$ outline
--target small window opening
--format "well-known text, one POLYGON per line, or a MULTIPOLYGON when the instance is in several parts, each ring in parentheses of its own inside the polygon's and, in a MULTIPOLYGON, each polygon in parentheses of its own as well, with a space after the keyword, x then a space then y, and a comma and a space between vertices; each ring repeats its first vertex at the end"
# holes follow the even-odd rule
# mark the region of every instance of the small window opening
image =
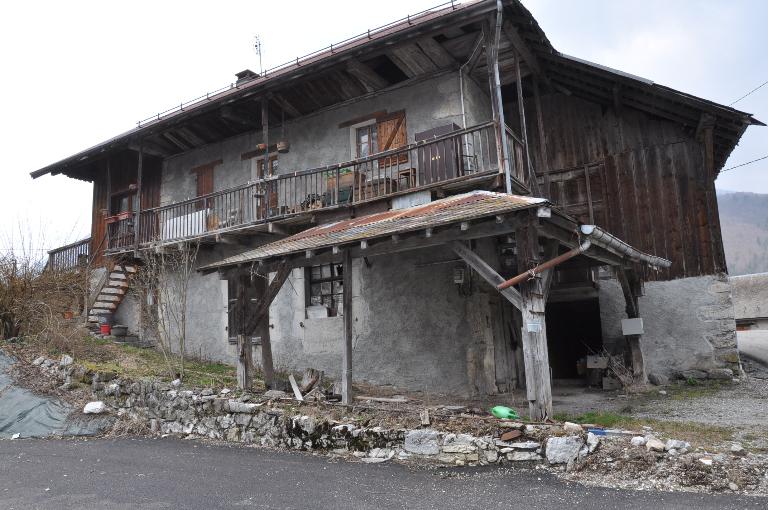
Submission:
POLYGON ((324 265, 314 266, 309 269, 309 293, 308 306, 324 306, 328 311, 328 317, 343 316, 343 264, 328 264, 324 265))

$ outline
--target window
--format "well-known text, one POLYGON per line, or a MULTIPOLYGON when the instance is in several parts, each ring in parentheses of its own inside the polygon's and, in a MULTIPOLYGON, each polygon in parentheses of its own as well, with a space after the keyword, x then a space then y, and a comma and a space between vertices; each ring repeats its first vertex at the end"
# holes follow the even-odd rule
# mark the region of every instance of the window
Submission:
POLYGON ((320 305, 325 306, 328 311, 328 316, 339 316, 343 315, 343 264, 326 264, 309 268, 309 293, 308 306, 316 306, 320 305))
MULTIPOLYGON (((269 156, 269 161, 268 176, 276 175, 278 171, 278 154, 274 154, 269 156)), ((264 168, 264 159, 257 159, 257 175, 261 178, 265 177, 264 168)))
POLYGON ((375 153, 378 152, 378 135, 376 125, 372 123, 368 125, 356 128, 356 158, 363 158, 375 153))

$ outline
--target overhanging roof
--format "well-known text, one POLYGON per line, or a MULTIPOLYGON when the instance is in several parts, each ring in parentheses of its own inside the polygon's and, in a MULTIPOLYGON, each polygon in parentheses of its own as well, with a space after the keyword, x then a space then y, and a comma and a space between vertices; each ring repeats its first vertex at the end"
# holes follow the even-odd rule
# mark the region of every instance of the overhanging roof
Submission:
MULTIPOLYGON (((339 247, 358 245, 362 242, 375 241, 402 235, 464 223, 470 231, 469 223, 496 217, 497 224, 506 215, 544 206, 551 206, 546 199, 477 190, 468 193, 452 196, 425 204, 398 210, 391 210, 314 227, 291 236, 224 259, 218 262, 200 267, 200 271, 207 272, 228 267, 261 262, 270 262, 277 259, 339 247)), ((615 246, 597 244, 587 256, 603 260, 596 251, 601 250, 610 256, 638 263, 649 263, 648 260, 669 264, 670 262, 642 253, 601 230, 601 235, 613 241, 615 246)), ((567 228, 566 233, 573 235, 577 229, 576 221, 559 212, 552 211, 567 228)), ((586 234, 597 240, 598 236, 590 231, 586 234)), ((411 249, 416 249, 420 247, 417 243, 411 249)), ((365 250, 360 251, 361 256, 365 256, 365 250)))
MULTIPOLYGON (((147 151, 150 144, 161 145, 175 154, 244 132, 260 129, 260 120, 254 100, 270 93, 279 93, 272 108, 291 110, 289 100, 314 102, 319 98, 324 99, 307 112, 369 93, 372 87, 345 67, 351 61, 359 62, 404 45, 414 53, 411 66, 423 63, 421 73, 455 69, 468 58, 478 37, 480 22, 496 10, 496 0, 475 0, 446 4, 383 26, 267 71, 264 76, 205 95, 144 121, 137 127, 90 148, 31 173, 32 177, 62 173, 76 178, 92 179, 96 170, 93 163, 112 151, 136 148, 143 139, 147 151), (328 79, 326 84, 307 84, 305 90, 302 84, 311 78, 328 79), (229 120, 220 119, 226 109, 232 109, 229 120)), ((505 25, 499 59, 503 81, 512 76, 513 48, 516 41, 525 45, 541 70, 551 81, 588 100, 611 104, 614 100, 614 86, 619 86, 626 105, 684 125, 695 131, 703 112, 714 116, 715 166, 720 169, 748 125, 762 123, 747 113, 662 86, 636 76, 562 54, 555 50, 531 14, 518 0, 503 0, 505 25)), ((481 58, 475 69, 476 78, 487 72, 481 58)), ((307 114, 303 109, 293 113, 307 114)))

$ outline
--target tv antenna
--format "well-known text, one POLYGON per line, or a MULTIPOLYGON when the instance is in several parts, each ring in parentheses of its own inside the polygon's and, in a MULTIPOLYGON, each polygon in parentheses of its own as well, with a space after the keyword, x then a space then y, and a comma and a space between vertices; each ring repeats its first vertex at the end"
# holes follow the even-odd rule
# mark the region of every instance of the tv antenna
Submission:
POLYGON ((263 76, 262 57, 262 47, 259 35, 258 34, 253 37, 252 45, 254 52, 258 55, 259 59, 259 74, 263 76))

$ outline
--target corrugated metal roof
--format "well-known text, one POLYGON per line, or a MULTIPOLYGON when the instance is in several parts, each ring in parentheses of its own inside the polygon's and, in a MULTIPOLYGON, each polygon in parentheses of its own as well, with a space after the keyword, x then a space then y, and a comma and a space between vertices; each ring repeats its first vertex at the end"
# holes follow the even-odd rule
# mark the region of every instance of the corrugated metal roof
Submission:
POLYGON ((206 270, 303 252, 307 250, 317 250, 343 244, 435 227, 497 215, 538 206, 547 203, 546 199, 477 190, 471 192, 442 199, 427 204, 399 210, 392 210, 314 227, 289 237, 200 268, 206 270))

